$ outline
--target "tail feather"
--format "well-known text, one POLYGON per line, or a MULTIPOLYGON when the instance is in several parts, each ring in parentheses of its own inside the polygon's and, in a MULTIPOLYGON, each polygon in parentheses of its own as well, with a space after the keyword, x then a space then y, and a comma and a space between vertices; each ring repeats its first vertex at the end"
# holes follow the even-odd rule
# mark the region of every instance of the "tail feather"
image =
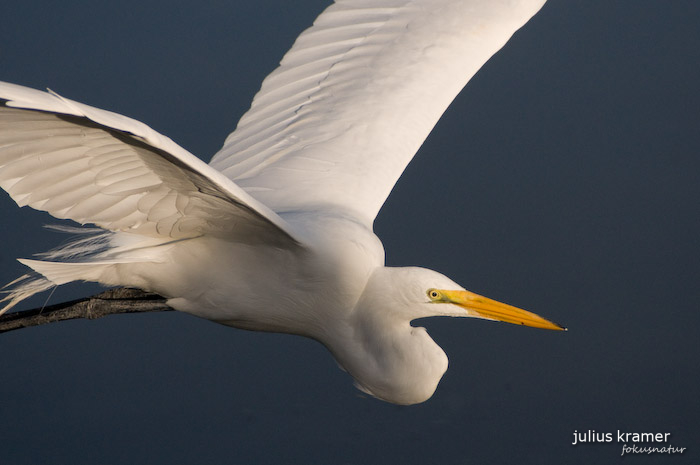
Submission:
POLYGON ((80 227, 61 225, 46 225, 45 228, 59 232, 75 235, 73 239, 59 247, 45 252, 35 254, 35 256, 45 260, 78 260, 98 255, 105 252, 114 247, 114 243, 113 239, 114 233, 100 228, 80 227))
POLYGON ((27 266, 47 279, 55 285, 60 285, 79 280, 99 282, 105 269, 122 262, 114 261, 65 262, 61 262, 41 260, 18 259, 19 262, 27 266))
POLYGON ((4 313, 22 301, 38 293, 51 289, 57 285, 39 273, 35 271, 24 275, 8 284, 0 291, 1 294, 6 294, 5 298, 0 299, 0 303, 6 303, 4 307, 0 308, 0 316, 4 313))
POLYGON ((83 228, 60 226, 49 226, 49 228, 62 232, 76 234, 77 237, 57 248, 37 255, 42 260, 18 259, 19 262, 31 268, 31 272, 6 285, 0 292, 6 295, 0 302, 6 305, 0 309, 0 316, 19 303, 35 294, 72 281, 91 281, 111 285, 117 268, 120 264, 152 261, 156 258, 146 252, 152 247, 162 245, 164 241, 126 233, 109 231, 99 228, 83 228))

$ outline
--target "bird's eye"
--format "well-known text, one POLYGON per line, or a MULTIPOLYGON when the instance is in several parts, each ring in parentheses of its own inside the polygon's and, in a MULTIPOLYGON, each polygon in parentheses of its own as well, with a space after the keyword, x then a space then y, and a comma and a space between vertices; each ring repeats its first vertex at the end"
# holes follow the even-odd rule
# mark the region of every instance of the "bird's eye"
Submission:
POLYGON ((427 292, 428 295, 430 299, 434 301, 439 300, 440 300, 442 296, 440 292, 438 290, 434 289, 429 289, 427 292))

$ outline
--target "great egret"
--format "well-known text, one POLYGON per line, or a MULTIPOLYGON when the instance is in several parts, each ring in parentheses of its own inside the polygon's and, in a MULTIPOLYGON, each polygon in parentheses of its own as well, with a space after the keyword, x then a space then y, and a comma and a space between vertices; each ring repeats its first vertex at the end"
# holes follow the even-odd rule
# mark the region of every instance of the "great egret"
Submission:
POLYGON ((532 313, 473 294, 438 272, 414 267, 384 267, 384 248, 372 229, 374 218, 400 175, 442 113, 475 72, 542 6, 545 0, 338 0, 320 15, 312 26, 300 35, 277 69, 265 79, 251 106, 209 165, 138 121, 56 95, 2 82, 0 91, 0 185, 17 202, 62 218, 96 226, 75 242, 43 255, 43 260, 19 260, 34 271, 10 289, 6 308, 37 292, 76 280, 144 289, 165 296, 172 308, 237 328, 298 334, 321 341, 364 392, 396 404, 413 404, 429 399, 447 368, 447 357, 424 329, 410 325, 413 319, 433 316, 476 317, 551 329, 563 328, 532 313))

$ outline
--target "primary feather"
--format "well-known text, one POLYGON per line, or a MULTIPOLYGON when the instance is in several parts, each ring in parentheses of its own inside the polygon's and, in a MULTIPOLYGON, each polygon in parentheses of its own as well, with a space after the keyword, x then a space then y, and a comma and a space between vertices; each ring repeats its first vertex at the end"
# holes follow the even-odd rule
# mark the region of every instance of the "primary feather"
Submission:
POLYGON ((264 81, 249 110, 210 163, 277 212, 331 208, 352 215, 370 227, 379 210, 402 172, 450 103, 473 75, 544 4, 544 0, 371 0, 337 1, 325 10, 308 30, 302 33, 276 69, 264 81))
POLYGON ((98 109, 49 93, 0 82, 0 98, 6 101, 0 108, 0 184, 20 206, 28 205, 47 212, 58 218, 70 219, 82 224, 92 223, 109 230, 130 232, 143 235, 176 238, 190 237, 202 234, 225 234, 248 233, 247 227, 271 231, 277 229, 280 236, 289 236, 288 227, 277 215, 216 170, 144 124, 124 116, 98 109), (239 225, 234 231, 232 224, 239 225))

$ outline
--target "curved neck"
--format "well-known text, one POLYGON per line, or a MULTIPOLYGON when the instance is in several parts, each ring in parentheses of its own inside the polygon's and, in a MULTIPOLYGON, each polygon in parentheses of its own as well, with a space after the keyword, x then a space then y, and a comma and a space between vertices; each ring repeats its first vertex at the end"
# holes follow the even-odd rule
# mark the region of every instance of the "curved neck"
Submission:
POLYGON ((356 386, 361 390, 376 397, 393 403, 406 405, 423 402, 431 397, 447 368, 447 357, 440 347, 432 340, 424 328, 411 326, 409 321, 398 321, 388 318, 376 309, 364 311, 358 307, 351 324, 347 325, 343 335, 334 339, 332 345, 326 344, 338 362, 355 380, 356 386))

